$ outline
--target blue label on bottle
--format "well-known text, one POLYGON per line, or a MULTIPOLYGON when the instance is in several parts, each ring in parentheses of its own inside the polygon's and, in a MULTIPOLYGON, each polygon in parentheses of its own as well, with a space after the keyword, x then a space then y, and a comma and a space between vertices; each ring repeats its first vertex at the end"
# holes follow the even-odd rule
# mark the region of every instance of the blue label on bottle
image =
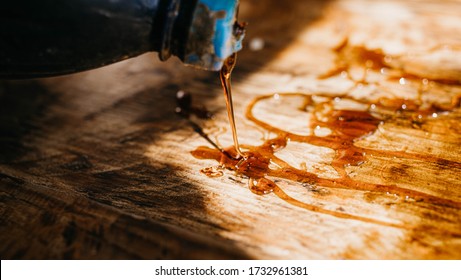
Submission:
MULTIPOLYGON (((202 68, 216 71, 220 69, 225 59, 235 52, 239 51, 242 47, 241 41, 243 36, 236 38, 233 33, 236 19, 236 13, 238 5, 238 0, 198 0, 197 8, 193 18, 197 18, 206 16, 213 19, 212 35, 210 32, 210 38, 203 39, 211 45, 208 49, 207 53, 203 53, 203 45, 200 51, 194 52, 194 50, 187 54, 184 62, 202 68)), ((203 26, 195 26, 193 25, 190 32, 197 32, 197 30, 203 28, 203 26)), ((196 21, 200 23, 204 21, 196 21)))
POLYGON ((241 44, 236 45, 232 43, 233 31, 233 27, 235 20, 235 14, 237 9, 238 1, 236 0, 198 0, 207 6, 211 11, 218 12, 224 12, 226 17, 217 19, 215 26, 214 46, 215 50, 215 54, 219 57, 225 59, 233 53, 241 49, 241 44))

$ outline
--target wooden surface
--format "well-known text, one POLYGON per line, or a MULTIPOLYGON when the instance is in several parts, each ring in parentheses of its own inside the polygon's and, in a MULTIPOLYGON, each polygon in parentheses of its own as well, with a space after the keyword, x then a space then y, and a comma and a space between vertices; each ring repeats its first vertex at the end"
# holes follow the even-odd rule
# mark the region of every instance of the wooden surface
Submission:
MULTIPOLYGON (((394 227, 342 218, 310 211, 291 205, 273 194, 258 196, 248 190, 246 179, 226 170, 223 177, 209 178, 200 173, 200 169, 218 165, 213 161, 195 159, 190 153, 199 146, 210 145, 185 119, 175 114, 176 92, 181 89, 190 92, 196 105, 208 108, 215 116, 213 120, 196 121, 211 138, 226 147, 231 145, 223 98, 217 74, 187 69, 174 59, 163 64, 152 54, 148 54, 104 68, 68 76, 38 80, 0 82, 0 253, 1 259, 61 259, 164 258, 349 259, 459 259, 461 255, 461 112, 459 108, 417 125, 403 115, 395 115, 392 122, 382 124, 376 132, 356 143, 363 147, 423 156, 394 157, 370 156, 362 165, 348 168, 347 172, 357 180, 401 187, 437 197, 449 203, 432 203, 384 192, 334 189, 285 181, 280 187, 299 200, 322 208, 361 216, 403 226, 394 227)), ((377 96, 391 96, 412 100, 416 98, 418 85, 398 81, 386 82, 378 78, 376 83, 358 85, 340 74, 324 79, 318 78, 332 70, 339 59, 334 49, 346 41, 348 46, 380 51, 392 58, 390 67, 411 75, 439 81, 422 94, 425 101, 445 104, 461 93, 461 1, 264 1, 242 0, 240 18, 249 21, 246 49, 241 52, 233 78, 237 120, 241 143, 258 145, 269 134, 243 117, 245 108, 254 97, 279 92, 347 94, 357 99, 371 100, 377 96), (247 44, 256 38, 264 39, 263 50, 251 51, 247 44)), ((279 155, 293 166, 315 167, 325 173, 332 172, 327 160, 333 151, 310 146, 289 146, 279 155)), ((307 121, 301 115, 264 111, 263 107, 256 113, 262 118, 294 131, 302 130, 307 121)))

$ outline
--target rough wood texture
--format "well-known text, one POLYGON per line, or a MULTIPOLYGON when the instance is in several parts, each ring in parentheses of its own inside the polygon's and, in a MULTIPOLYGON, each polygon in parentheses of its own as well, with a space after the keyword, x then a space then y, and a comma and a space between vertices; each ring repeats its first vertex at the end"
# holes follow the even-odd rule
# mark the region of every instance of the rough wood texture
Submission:
MULTIPOLYGON (((430 120, 419 126, 404 118, 381 126, 374 134, 360 141, 361 146, 428 156, 430 161, 414 158, 371 157, 361 166, 348 168, 349 175, 363 181, 395 185, 452 201, 449 205, 423 202, 380 192, 330 189, 319 186, 303 186, 295 182, 285 182, 281 187, 293 197, 320 207, 405 225, 405 229, 390 227, 311 212, 291 205, 273 195, 257 196, 248 190, 246 180, 228 171, 221 178, 209 178, 199 173, 202 168, 217 165, 212 161, 201 161, 192 157, 190 151, 208 142, 195 131, 188 121, 175 114, 175 93, 181 89, 192 93, 195 104, 202 104, 215 114, 215 120, 200 121, 200 127, 223 146, 231 145, 224 106, 217 74, 197 71, 184 67, 174 59, 162 64, 152 53, 107 67, 64 77, 26 81, 1 81, 0 86, 0 253, 1 259, 96 258, 222 258, 415 259, 440 258, 457 259, 461 258, 461 112, 459 108, 448 114, 430 120)), ((247 42, 261 37, 266 43, 261 51, 242 50, 233 78, 237 120, 242 144, 257 144, 265 133, 243 117, 246 106, 255 96, 276 92, 316 92, 344 94, 367 99, 379 94, 414 99, 417 86, 396 82, 379 87, 351 85, 350 80, 336 76, 326 79, 317 78, 333 68, 339 55, 332 50, 347 39, 349 46, 381 51, 393 57, 392 66, 411 74, 432 79, 461 80, 461 3, 457 1, 264 1, 242 0, 241 18, 249 21, 247 42)), ((292 146, 284 150, 284 158, 294 166, 316 164, 327 173, 331 171, 325 162, 331 152, 310 147, 292 146)), ((424 98, 443 102, 461 93, 460 83, 441 83, 424 93, 424 98)), ((287 120, 296 130, 305 125, 305 119, 274 115, 260 110, 261 117, 276 121, 287 120)))

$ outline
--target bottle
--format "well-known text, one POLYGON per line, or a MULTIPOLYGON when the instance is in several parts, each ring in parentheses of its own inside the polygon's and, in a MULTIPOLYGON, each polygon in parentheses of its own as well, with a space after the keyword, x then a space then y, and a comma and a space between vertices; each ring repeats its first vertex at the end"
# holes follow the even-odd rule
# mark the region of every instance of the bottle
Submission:
POLYGON ((243 27, 236 22, 238 0, 54 0, 19 0, 0 4, 0 78, 31 78, 67 74, 99 67, 152 51, 158 52, 161 60, 167 60, 171 55, 176 56, 186 64, 203 69, 216 71, 220 69, 225 59, 235 52, 241 49, 241 41, 243 37, 243 27))

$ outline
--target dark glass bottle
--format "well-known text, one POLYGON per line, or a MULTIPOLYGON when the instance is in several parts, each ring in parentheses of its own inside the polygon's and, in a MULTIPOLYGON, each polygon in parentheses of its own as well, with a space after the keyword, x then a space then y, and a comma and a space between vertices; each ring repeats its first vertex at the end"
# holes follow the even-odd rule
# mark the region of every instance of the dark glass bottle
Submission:
POLYGON ((238 6, 238 0, 39 0, 19 0, 0 3, 0 78, 26 78, 58 75, 76 72, 99 67, 151 51, 159 52, 160 59, 165 60, 171 55, 177 56, 186 64, 209 70, 219 70, 224 60, 233 53, 240 49, 243 32, 236 22, 236 13, 238 6))

